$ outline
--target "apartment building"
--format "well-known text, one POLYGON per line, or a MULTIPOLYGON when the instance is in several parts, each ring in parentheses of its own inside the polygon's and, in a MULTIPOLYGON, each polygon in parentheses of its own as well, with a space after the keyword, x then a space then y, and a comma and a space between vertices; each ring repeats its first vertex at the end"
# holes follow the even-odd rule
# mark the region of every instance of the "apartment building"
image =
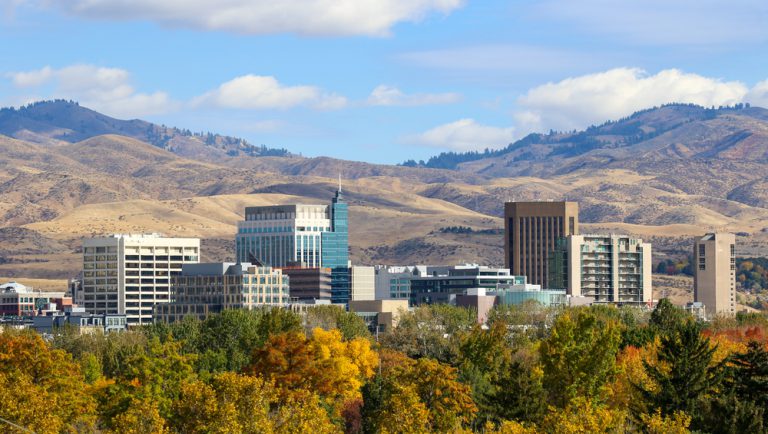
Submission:
POLYGON ((566 289, 568 295, 576 297, 590 297, 597 303, 640 304, 648 304, 652 302, 652 256, 651 245, 639 239, 620 235, 571 235, 558 240, 549 258, 549 289, 566 289))
POLYGON ((694 239, 693 263, 694 275, 694 301, 703 303, 706 309, 707 315, 714 315, 719 314, 732 315, 736 313, 736 290, 735 277, 736 273, 735 248, 735 235, 727 233, 710 233, 694 239))
POLYGON ((170 303, 159 304, 154 307, 155 322, 169 323, 181 320, 186 316, 192 316, 202 319, 227 309, 244 309, 251 310, 260 306, 287 307, 290 302, 288 277, 279 269, 247 263, 201 263, 197 264, 184 264, 180 274, 172 277, 172 299, 170 303))
POLYGON ((156 234, 117 234, 108 236, 83 239, 83 271, 82 284, 74 295, 75 303, 85 308, 88 313, 100 315, 107 314, 118 314, 125 315, 129 326, 133 326, 151 323, 154 305, 161 303, 167 303, 171 301, 170 281, 173 276, 181 273, 183 264, 199 263, 200 240, 195 238, 169 238, 156 234))

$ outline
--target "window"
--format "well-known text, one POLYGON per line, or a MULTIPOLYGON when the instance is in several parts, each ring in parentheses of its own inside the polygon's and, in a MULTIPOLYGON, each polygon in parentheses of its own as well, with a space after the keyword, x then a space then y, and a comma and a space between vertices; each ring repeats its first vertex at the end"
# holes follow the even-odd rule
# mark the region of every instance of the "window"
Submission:
POLYGON ((699 252, 698 254, 700 257, 705 256, 705 245, 703 244, 699 244, 699 252))

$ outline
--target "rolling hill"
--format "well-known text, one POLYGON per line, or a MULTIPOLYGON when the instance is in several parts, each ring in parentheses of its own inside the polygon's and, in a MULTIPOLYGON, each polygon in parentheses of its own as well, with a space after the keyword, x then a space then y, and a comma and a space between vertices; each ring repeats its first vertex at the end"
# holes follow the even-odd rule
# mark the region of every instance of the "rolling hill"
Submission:
POLYGON ((247 205, 326 201, 330 200, 340 171, 344 176, 344 189, 350 204, 352 258, 356 263, 448 263, 473 262, 502 265, 501 214, 505 200, 579 200, 585 231, 634 233, 652 241, 657 256, 686 254, 690 236, 712 229, 739 232, 739 250, 744 255, 764 255, 768 234, 768 110, 754 107, 711 109, 686 105, 668 105, 578 132, 532 135, 499 151, 454 157, 457 163, 440 168, 381 165, 325 158, 305 158, 292 155, 233 154, 245 148, 206 142, 207 137, 140 121, 118 121, 69 102, 40 102, 18 110, 0 109, 0 275, 60 280, 78 272, 80 237, 113 232, 160 232, 174 236, 203 237, 203 260, 231 260, 235 225, 247 205), (477 230, 467 233, 445 233, 442 228, 465 225, 477 230), (172 137, 158 141, 154 131, 166 132, 172 137))

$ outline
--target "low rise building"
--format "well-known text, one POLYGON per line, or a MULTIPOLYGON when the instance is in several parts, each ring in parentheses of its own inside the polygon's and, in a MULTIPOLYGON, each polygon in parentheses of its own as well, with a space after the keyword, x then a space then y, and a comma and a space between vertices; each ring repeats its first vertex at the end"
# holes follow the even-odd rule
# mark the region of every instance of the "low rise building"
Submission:
POLYGON ((88 314, 83 307, 70 307, 61 312, 49 312, 45 315, 39 315, 34 317, 31 327, 40 333, 45 333, 50 334, 59 329, 70 327, 77 329, 81 333, 88 333, 99 332, 106 333, 123 331, 127 329, 127 319, 125 315, 117 314, 88 314))
POLYGON ((374 333, 382 333, 387 332, 396 327, 402 314, 408 312, 408 300, 351 300, 349 304, 349 310, 362 318, 367 323, 370 330, 374 333))
POLYGON ((47 306, 52 303, 59 307, 72 306, 72 298, 65 296, 65 291, 39 291, 16 282, 12 281, 0 286, 0 316, 13 316, 17 317, 28 316, 35 316, 47 306))
POLYGON ((252 309, 259 306, 269 306, 286 307, 290 304, 289 289, 289 279, 279 269, 247 263, 203 263, 199 264, 186 264, 182 267, 181 274, 171 279, 172 299, 171 303, 155 305, 154 321, 168 323, 178 321, 187 316, 193 316, 203 319, 227 309, 252 309))
POLYGON ((512 276, 508 269, 483 266, 475 264, 467 264, 458 266, 434 267, 427 267, 426 275, 412 276, 410 283, 411 288, 410 301, 412 306, 424 304, 449 303, 455 302, 455 297, 460 294, 466 294, 468 289, 482 288, 490 291, 502 286, 525 282, 525 276, 512 276))
POLYGON ((423 265, 417 265, 413 266, 375 266, 375 299, 401 299, 409 300, 411 295, 411 278, 426 275, 428 266, 423 265))

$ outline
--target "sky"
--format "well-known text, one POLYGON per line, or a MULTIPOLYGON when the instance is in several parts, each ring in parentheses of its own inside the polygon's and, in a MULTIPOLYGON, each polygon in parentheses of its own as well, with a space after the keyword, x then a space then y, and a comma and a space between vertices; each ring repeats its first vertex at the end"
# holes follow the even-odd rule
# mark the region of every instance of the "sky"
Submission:
POLYGON ((409 159, 425 159, 444 151, 467 151, 503 147, 529 133, 580 129, 660 104, 680 102, 720 106, 744 102, 768 107, 768 4, 765 0, 557 0, 527 1, 463 0, 0 0, 0 106, 17 106, 41 99, 64 98, 120 119, 138 118, 194 131, 210 131, 309 156, 326 156, 378 163, 397 163, 409 159))

